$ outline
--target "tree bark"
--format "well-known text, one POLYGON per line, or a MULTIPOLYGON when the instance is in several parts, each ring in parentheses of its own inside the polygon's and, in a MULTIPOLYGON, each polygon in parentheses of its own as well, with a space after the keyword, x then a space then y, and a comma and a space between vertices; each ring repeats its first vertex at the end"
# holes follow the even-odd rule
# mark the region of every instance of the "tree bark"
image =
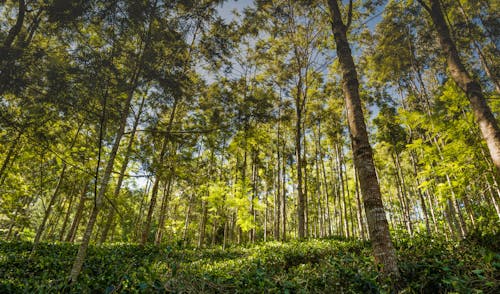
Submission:
POLYGON ((375 262, 382 265, 382 273, 395 279, 399 279, 399 271, 397 263, 396 253, 391 240, 388 224, 382 202, 380 187, 378 182, 374 164, 372 150, 368 140, 368 136, 363 113, 361 101, 359 95, 359 84, 356 69, 347 37, 347 26, 343 23, 338 1, 336 0, 328 0, 328 4, 332 19, 332 28, 343 79, 343 87, 345 100, 347 111, 347 117, 350 130, 353 149, 353 157, 355 166, 358 171, 361 191, 364 200, 364 204, 375 258, 375 262))
POLYGON ((298 238, 301 239, 305 238, 306 234, 305 229, 305 199, 303 191, 303 177, 302 173, 303 169, 302 164, 302 132, 301 128, 302 124, 302 112, 300 108, 300 102, 299 105, 296 105, 297 111, 296 109, 295 142, 296 168, 297 172, 297 206, 298 234, 298 238))
POLYGON ((287 190, 286 189, 286 162, 285 147, 285 143, 283 143, 282 152, 283 157, 282 162, 282 190, 281 209, 281 213, 282 221, 281 219, 282 231, 282 235, 281 239, 284 243, 285 242, 287 238, 286 225, 286 210, 287 198, 286 194, 287 190))
POLYGON ((357 208, 357 212, 358 226, 360 234, 361 239, 365 241, 365 235, 363 219, 362 210, 361 200, 360 199, 359 182, 357 170, 355 168, 354 172, 355 182, 355 189, 357 208))

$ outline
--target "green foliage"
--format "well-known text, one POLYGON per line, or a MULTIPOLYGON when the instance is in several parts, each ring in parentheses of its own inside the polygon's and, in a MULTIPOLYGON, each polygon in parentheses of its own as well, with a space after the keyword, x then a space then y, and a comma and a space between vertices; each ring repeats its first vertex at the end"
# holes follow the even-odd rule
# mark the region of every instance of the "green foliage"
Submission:
MULTIPOLYGON (((27 242, 9 243, 0 243, 0 291, 15 293, 77 292, 94 293, 126 292, 143 293, 183 292, 196 293, 326 293, 331 291, 349 293, 388 293, 392 290, 391 281, 378 281, 378 273, 372 259, 369 244, 358 241, 338 239, 325 239, 302 242, 295 241, 287 243, 271 242, 245 247, 198 249, 187 249, 176 246, 150 247, 117 244, 100 247, 90 247, 88 257, 78 283, 71 287, 66 283, 67 273, 77 249, 76 245, 64 244, 41 244, 37 252, 31 255, 32 244, 27 242)), ((477 234, 460 243, 452 243, 423 237, 411 238, 400 236, 396 244, 405 293, 495 293, 500 287, 498 276, 500 265, 500 256, 493 240, 499 240, 497 235, 482 236, 477 234)))

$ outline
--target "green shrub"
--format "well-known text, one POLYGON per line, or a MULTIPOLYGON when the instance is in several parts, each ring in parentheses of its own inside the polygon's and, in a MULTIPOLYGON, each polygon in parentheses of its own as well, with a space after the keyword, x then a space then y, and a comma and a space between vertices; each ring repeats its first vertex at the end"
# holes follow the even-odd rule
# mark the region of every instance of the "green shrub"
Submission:
MULTIPOLYGON (((78 283, 71 287, 67 284, 67 277, 78 248, 74 245, 65 243, 51 244, 41 243, 36 252, 31 253, 32 244, 28 242, 0 243, 0 293, 51 293, 55 292, 92 293, 250 293, 391 293, 392 281, 381 281, 371 256, 369 243, 352 240, 333 239, 286 242, 270 242, 244 247, 193 249, 165 246, 160 247, 117 244, 98 247, 91 246, 78 283)), ((405 237, 396 243, 404 293, 500 293, 499 279, 500 255, 494 250, 494 244, 478 237, 471 238, 460 243, 422 237, 411 238, 405 237)))

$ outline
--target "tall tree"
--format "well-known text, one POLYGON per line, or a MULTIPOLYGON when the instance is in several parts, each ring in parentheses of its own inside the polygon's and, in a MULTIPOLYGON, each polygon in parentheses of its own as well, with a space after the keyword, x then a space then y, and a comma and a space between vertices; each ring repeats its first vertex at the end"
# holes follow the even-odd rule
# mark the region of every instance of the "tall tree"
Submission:
POLYGON ((485 98, 479 82, 471 77, 460 57, 459 52, 453 39, 441 6, 440 0, 430 0, 430 6, 425 3, 424 0, 418 0, 419 2, 430 15, 436 30, 441 48, 445 55, 449 71, 451 76, 455 82, 466 94, 468 98, 480 130, 483 137, 487 145, 493 162, 497 169, 497 174, 500 174, 500 130, 498 123, 489 106, 485 98))
POLYGON ((368 136, 359 92, 359 83, 356 69, 347 37, 347 32, 352 20, 352 1, 349 2, 349 9, 346 23, 344 23, 338 0, 328 0, 327 3, 330 13, 332 29, 336 46, 336 50, 340 65, 343 79, 343 89, 347 112, 347 117, 352 143, 354 163, 359 176, 359 181, 365 209, 373 249, 376 262, 382 264, 382 272, 397 279, 399 278, 399 272, 395 250, 391 240, 389 229, 382 201, 379 183, 378 182, 373 159, 373 152, 368 140, 368 136))

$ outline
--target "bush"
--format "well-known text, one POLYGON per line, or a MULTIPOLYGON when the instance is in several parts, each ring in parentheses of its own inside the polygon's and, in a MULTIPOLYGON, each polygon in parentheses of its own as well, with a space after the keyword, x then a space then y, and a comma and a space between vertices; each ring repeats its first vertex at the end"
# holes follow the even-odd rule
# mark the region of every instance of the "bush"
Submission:
MULTIPOLYGON (((391 281, 380 280, 372 259, 369 243, 352 240, 326 239, 300 242, 294 241, 288 243, 270 242, 247 247, 196 249, 186 249, 168 246, 159 247, 116 244, 89 248, 88 256, 77 284, 71 287, 66 282, 78 246, 69 244, 41 244, 35 253, 31 253, 32 244, 28 242, 0 243, 0 292, 15 293, 45 293, 52 292, 97 293, 125 292, 138 293, 309 293, 391 293, 391 281)), ((483 241, 471 238, 461 243, 446 242, 442 240, 419 237, 401 239, 396 245, 405 293, 500 293, 499 283, 500 255, 483 241)))

